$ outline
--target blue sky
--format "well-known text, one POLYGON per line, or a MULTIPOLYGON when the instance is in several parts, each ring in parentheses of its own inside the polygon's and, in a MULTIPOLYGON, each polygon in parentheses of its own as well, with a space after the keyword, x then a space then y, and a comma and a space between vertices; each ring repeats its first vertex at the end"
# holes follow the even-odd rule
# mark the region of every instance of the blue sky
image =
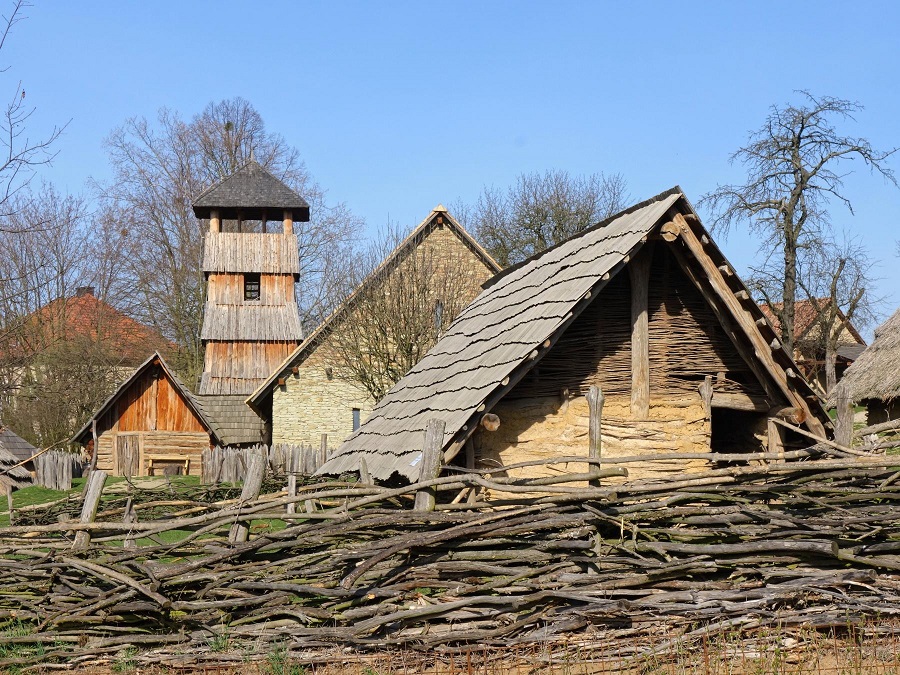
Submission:
MULTIPOLYGON (((900 146, 898 75, 899 2, 777 2, 641 3, 575 2, 80 2, 35 0, 0 57, 10 68, 2 77, 4 97, 21 81, 36 110, 28 132, 33 135, 70 120, 53 165, 43 174, 63 190, 82 192, 87 179, 110 176, 102 139, 130 116, 153 117, 163 105, 190 117, 211 101, 242 95, 260 111, 268 126, 300 149, 310 171, 335 200, 344 201, 373 228, 392 220, 412 228, 439 202, 474 201, 483 185, 507 186, 522 172, 564 168, 571 173, 620 172, 636 202, 679 183, 693 202, 718 184, 741 180, 741 168, 728 164, 728 157, 764 119, 771 104, 795 100, 796 88, 859 101, 867 107, 845 132, 868 137, 878 148, 900 146)), ((860 166, 847 165, 846 192, 855 205, 855 217, 835 205, 832 220, 858 235, 877 260, 885 313, 900 305, 900 259, 896 254, 900 192, 860 166)), ((718 242, 738 269, 745 269, 757 246, 748 236, 733 235, 718 242)), ((890 163, 900 172, 900 155, 890 163)))

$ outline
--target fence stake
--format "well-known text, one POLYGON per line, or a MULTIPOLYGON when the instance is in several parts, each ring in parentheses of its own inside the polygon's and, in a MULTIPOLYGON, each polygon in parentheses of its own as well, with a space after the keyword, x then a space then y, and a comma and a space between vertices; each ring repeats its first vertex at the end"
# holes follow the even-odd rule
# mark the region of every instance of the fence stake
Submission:
MULTIPOLYGON (((604 401, 604 396, 600 387, 591 384, 587 397, 589 408, 589 458, 600 461, 601 456, 601 425, 602 409, 604 401)), ((591 473, 600 469, 599 464, 592 464, 589 469, 591 473)), ((600 483, 599 478, 589 482, 591 486, 599 487, 600 483)))
POLYGON ((366 459, 364 457, 360 459, 360 474, 359 476, 360 484, 367 485, 371 485, 372 483, 371 477, 368 470, 366 459))
MULTIPOLYGON (((438 419, 429 419, 426 426, 423 453, 419 481, 423 481, 437 478, 440 471, 442 455, 443 438, 445 429, 445 421, 438 419)), ((433 511, 435 507, 435 487, 420 489, 416 494, 414 508, 418 511, 433 511)))
MULTIPOLYGON (((287 490, 288 497, 296 497, 297 493, 297 472, 299 468, 300 453, 299 449, 295 446, 290 448, 289 454, 287 460, 288 471, 287 490)), ((296 513, 296 502, 291 502, 286 505, 286 513, 291 514, 296 513)))
MULTIPOLYGON (((79 521, 81 523, 92 523, 95 519, 103 489, 107 476, 106 472, 102 470, 92 470, 87 481, 83 506, 79 521)), ((77 532, 73 546, 75 550, 88 548, 90 542, 90 532, 83 530, 77 532)))
MULTIPOLYGON (((133 506, 133 498, 129 495, 127 502, 123 519, 123 523, 130 524, 136 522, 137 518, 133 506)), ((123 548, 129 550, 133 550, 137 548, 136 542, 132 532, 129 532, 126 536, 123 542, 123 548)))
POLYGON ((328 458, 328 435, 324 432, 321 437, 319 453, 317 458, 317 462, 316 471, 326 462, 328 458))
MULTIPOLYGON (((260 453, 254 452, 250 460, 240 498, 241 503, 247 503, 258 498, 265 472, 266 464, 260 453)), ((249 522, 241 522, 233 523, 230 531, 229 538, 229 543, 238 543, 247 541, 249 534, 249 522)))
POLYGON ((837 392, 836 401, 836 409, 835 442, 841 445, 849 447, 851 446, 853 431, 853 409, 852 402, 844 387, 839 387, 837 392))
POLYGON ((6 488, 8 506, 9 520, 9 524, 10 526, 14 525, 13 495, 13 489, 12 485, 7 485, 6 488))

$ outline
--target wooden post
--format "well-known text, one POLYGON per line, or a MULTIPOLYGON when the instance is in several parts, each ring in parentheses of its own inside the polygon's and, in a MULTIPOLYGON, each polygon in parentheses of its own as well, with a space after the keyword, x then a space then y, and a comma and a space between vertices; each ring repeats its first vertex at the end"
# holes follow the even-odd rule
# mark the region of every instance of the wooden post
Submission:
POLYGON ((853 406, 845 387, 839 386, 836 389, 836 409, 835 442, 846 447, 850 447, 852 442, 853 428, 853 406))
POLYGON ((363 485, 372 485, 372 480, 368 470, 366 459, 363 456, 360 460, 359 482, 363 485))
MULTIPOLYGON (((605 398, 600 387, 595 385, 591 385, 588 392, 587 397, 589 408, 589 458, 596 460, 600 460, 601 456, 601 429, 602 409, 605 398)), ((600 465, 592 464, 589 468, 590 472, 598 471, 600 465)), ((590 481, 591 486, 599 487, 600 483, 599 479, 590 481)))
POLYGON ((711 420, 711 403, 714 389, 713 386, 713 379, 711 375, 706 375, 703 382, 698 389, 703 402, 704 412, 708 420, 711 420))
POLYGON ((767 420, 767 448, 769 453, 777 453, 782 459, 784 456, 784 445, 781 434, 781 427, 776 423, 774 419, 770 417, 767 420))
POLYGON ((631 314, 632 330, 631 334, 632 372, 631 410, 633 418, 646 421, 649 415, 650 385, 648 304, 649 286, 649 275, 651 259, 650 251, 645 246, 627 266, 631 284, 631 314))
MULTIPOLYGON (((100 500, 107 476, 106 472, 101 470, 92 471, 87 482, 82 511, 79 520, 80 523, 90 523, 94 521, 99 505, 100 500)), ((84 549, 88 547, 90 543, 90 532, 82 530, 77 532, 73 546, 74 549, 84 549)))
POLYGON ((319 453, 317 457, 317 463, 316 470, 322 466, 328 459, 328 437, 327 433, 322 433, 320 443, 319 453))
MULTIPOLYGON (((426 427, 423 450, 421 461, 419 482, 437 478, 440 472, 445 424, 443 420, 434 418, 428 420, 426 427)), ((435 491, 432 487, 419 490, 416 494, 414 508, 418 511, 433 511, 435 507, 435 491)))
MULTIPOLYGON (((134 523, 137 519, 133 506, 133 499, 129 495, 126 505, 123 519, 123 523, 130 524, 134 523)), ((129 532, 126 536, 123 542, 123 549, 133 550, 137 548, 137 546, 132 532, 129 532)))
POLYGON ((99 444, 97 430, 97 424, 95 418, 92 422, 92 437, 94 444, 92 456, 90 464, 90 470, 92 471, 96 468, 98 459, 99 449, 99 444))
MULTIPOLYGON (((241 504, 253 501, 258 498, 265 473, 266 463, 257 451, 251 454, 249 465, 247 469, 240 499, 241 504)), ((229 535, 229 543, 238 543, 247 541, 249 534, 249 522, 242 522, 233 523, 229 535)))
POLYGON ((8 504, 9 524, 10 526, 14 525, 14 518, 13 495, 13 489, 12 485, 7 485, 6 488, 7 500, 8 504))
POLYGON ((293 226, 292 211, 287 209, 283 211, 283 231, 285 235, 293 234, 293 226))
MULTIPOLYGON (((297 473, 299 469, 300 457, 300 449, 295 446, 291 446, 289 455, 287 461, 288 478, 287 483, 287 493, 288 497, 296 497, 297 493, 297 473)), ((291 502, 286 505, 286 512, 293 515, 296 511, 296 502, 291 502)))
POLYGON ((216 208, 210 211, 210 233, 218 233, 221 231, 220 218, 219 212, 216 208))

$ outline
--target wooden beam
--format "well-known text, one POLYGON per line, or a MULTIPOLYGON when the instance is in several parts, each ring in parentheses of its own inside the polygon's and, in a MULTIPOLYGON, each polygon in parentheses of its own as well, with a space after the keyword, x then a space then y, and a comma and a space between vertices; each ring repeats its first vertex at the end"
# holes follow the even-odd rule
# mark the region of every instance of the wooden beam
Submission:
POLYGON ((648 305, 651 252, 645 246, 633 259, 627 267, 631 284, 631 400, 631 413, 636 420, 646 420, 649 416, 650 386, 649 333, 648 305))
POLYGON ((217 209, 212 209, 210 213, 209 226, 210 224, 210 233, 219 233, 221 230, 221 224, 219 212, 217 209))
POLYGON ((813 433, 824 438, 826 434, 824 425, 813 413, 808 403, 789 384, 784 370, 775 360, 770 347, 766 342, 749 313, 741 306, 741 302, 731 290, 713 261, 706 253, 702 244, 681 214, 676 214, 672 221, 680 233, 679 237, 693 257, 698 262, 706 277, 712 290, 716 293, 749 340, 759 360, 768 372, 768 376, 776 382, 786 397, 806 413, 805 423, 813 433))
POLYGON ((287 209, 283 211, 283 230, 284 234, 293 234, 293 222, 292 211, 287 209))

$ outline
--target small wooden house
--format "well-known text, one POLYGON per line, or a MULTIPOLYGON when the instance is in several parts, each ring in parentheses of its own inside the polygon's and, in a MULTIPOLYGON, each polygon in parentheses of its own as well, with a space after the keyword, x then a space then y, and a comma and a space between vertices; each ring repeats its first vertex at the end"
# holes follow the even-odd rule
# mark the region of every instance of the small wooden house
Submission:
POLYGON ((29 461, 38 452, 36 448, 6 427, 1 427, 0 432, 0 491, 9 491, 31 485, 32 481, 33 462, 29 461))
MULTIPOLYGON (((778 449, 786 439, 775 419, 789 420, 824 438, 829 420, 818 399, 776 337, 776 333, 677 187, 627 210, 498 274, 460 315, 431 350, 377 405, 369 418, 319 471, 325 475, 359 470, 363 458, 372 477, 387 480, 396 474, 411 481, 419 477, 427 420, 437 417, 444 422, 443 461, 508 465, 521 461, 587 454, 588 406, 584 396, 593 384, 604 392, 602 451, 604 457, 658 453, 696 453, 750 451, 768 445, 778 449), (495 423, 484 424, 487 412, 499 416, 499 429, 495 423)), ((651 475, 666 468, 642 464, 629 470, 632 476, 651 475)), ((685 462, 679 471, 706 466, 705 461, 685 462)))
POLYGON ((368 297, 372 293, 388 294, 398 292, 397 284, 409 283, 406 278, 427 272, 426 279, 414 281, 417 287, 410 292, 429 294, 433 307, 440 307, 448 319, 478 294, 481 284, 499 271, 500 267, 447 210, 439 205, 406 237, 345 301, 276 368, 248 399, 248 403, 271 421, 273 443, 319 445, 322 434, 326 434, 330 442, 340 442, 367 418, 375 402, 366 390, 342 366, 347 357, 341 346, 348 339, 356 339, 347 322, 356 322, 355 329, 369 330, 370 325, 360 319, 358 312, 369 312, 368 297), (407 263, 413 259, 420 261, 415 272, 407 263), (440 296, 443 292, 454 295, 453 302, 440 296))
POLYGON ((868 424, 872 425, 900 419, 900 308, 891 317, 875 330, 873 341, 847 370, 831 398, 831 403, 836 405, 838 396, 845 396, 852 402, 866 406, 868 424))
POLYGON ((216 426, 204 409, 200 399, 192 393, 157 352, 139 366, 76 434, 72 440, 97 451, 96 467, 114 475, 136 476, 162 473, 166 471, 200 476, 202 451, 221 442, 216 426))

